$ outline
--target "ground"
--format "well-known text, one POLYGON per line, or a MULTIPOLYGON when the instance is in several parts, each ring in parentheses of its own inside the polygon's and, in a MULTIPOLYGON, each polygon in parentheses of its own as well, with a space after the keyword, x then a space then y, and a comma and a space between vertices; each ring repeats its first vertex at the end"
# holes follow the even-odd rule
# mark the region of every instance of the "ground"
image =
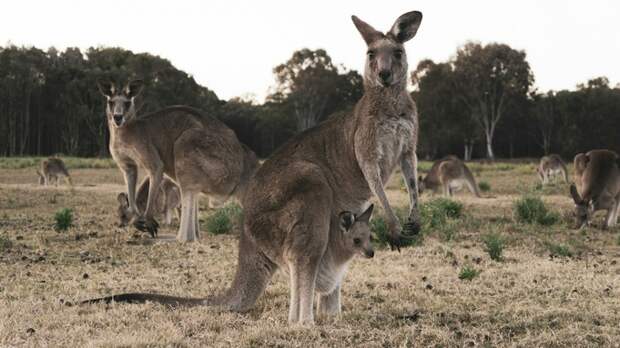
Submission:
MULTIPOLYGON (((337 318, 318 318, 314 327, 287 325, 288 289, 287 278, 282 272, 276 275, 254 310, 245 314, 229 313, 203 307, 172 309, 151 303, 140 305, 125 304, 69 306, 65 303, 122 292, 141 291, 200 297, 218 293, 229 285, 236 266, 237 234, 215 235, 204 233, 198 243, 182 244, 167 239, 153 240, 129 228, 116 228, 116 195, 123 190, 121 174, 111 163, 73 160, 69 164, 75 186, 39 187, 32 162, 0 161, 0 346, 212 346, 335 347, 518 346, 523 347, 620 346, 620 249, 617 229, 601 230, 597 226, 578 231, 571 228, 571 204, 566 183, 536 190, 537 182, 533 163, 471 164, 476 178, 491 186, 481 199, 464 192, 454 198, 464 205, 465 216, 457 221, 448 234, 429 229, 420 245, 403 249, 400 253, 381 248, 373 259, 353 259, 343 287, 343 314, 337 318), (531 225, 515 221, 513 202, 527 192, 540 195, 550 209, 560 214, 560 221, 550 226, 531 225), (489 233, 500 235, 506 244, 502 260, 492 261, 482 241, 489 233), (64 233, 53 229, 55 211, 68 207, 74 210, 74 226, 64 233), (481 272, 471 280, 459 280, 459 273, 466 266, 481 272), (564 252, 554 252, 553 246, 563 247, 564 252)), ((400 177, 394 176, 389 185, 389 197, 395 206, 407 208, 407 200, 400 177)), ((166 227, 160 232, 163 237, 175 235, 175 227, 166 227)), ((434 199, 426 193, 422 201, 434 199)), ((202 220, 209 213, 202 209, 202 220)))

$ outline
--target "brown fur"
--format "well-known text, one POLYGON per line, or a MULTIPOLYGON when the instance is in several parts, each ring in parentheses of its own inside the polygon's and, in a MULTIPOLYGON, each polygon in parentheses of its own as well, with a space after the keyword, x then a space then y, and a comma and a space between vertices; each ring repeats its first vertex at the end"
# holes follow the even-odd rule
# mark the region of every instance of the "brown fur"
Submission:
POLYGON ((47 186, 51 184, 53 180, 55 186, 58 186, 58 181, 60 176, 63 176, 68 183, 72 185, 71 177, 68 171, 64 162, 62 159, 55 157, 51 157, 47 159, 42 161, 38 170, 36 171, 39 177, 39 184, 47 186))
MULTIPOLYGON (((180 221, 181 211, 181 202, 180 189, 173 181, 166 177, 161 182, 157 200, 155 202, 155 213, 160 216, 164 215, 165 223, 170 226, 172 219, 172 211, 176 212, 177 217, 180 221)), ((123 192, 118 195, 117 199, 119 203, 118 211, 119 223, 120 228, 126 226, 133 218, 135 214, 130 210, 128 196, 123 192)), ((138 214, 144 213, 147 203, 150 184, 149 178, 147 176, 140 185, 136 194, 136 204, 139 210, 138 214)))
POLYGON ((592 150, 585 154, 577 154, 574 159, 575 175, 575 183, 571 187, 571 195, 576 205, 577 228, 588 224, 593 213, 598 210, 607 210, 607 215, 604 227, 616 226, 620 204, 620 172, 618 164, 619 157, 617 153, 607 150, 592 150))
POLYGON ((141 92, 141 82, 131 81, 120 91, 111 83, 100 83, 99 88, 108 101, 106 111, 110 133, 110 152, 124 175, 127 186, 129 205, 132 212, 138 212, 135 199, 135 194, 138 166, 145 168, 151 184, 149 191, 147 204, 143 215, 136 215, 133 224, 139 229, 148 231, 154 236, 159 225, 153 217, 155 203, 164 173, 181 187, 182 205, 182 215, 177 239, 181 241, 194 241, 198 230, 198 197, 200 193, 223 200, 233 197, 239 200, 243 197, 248 181, 258 164, 256 157, 253 152, 239 142, 233 131, 218 120, 205 114, 201 111, 187 106, 172 106, 150 114, 137 117, 133 100, 141 92))
POLYGON ((536 170, 542 184, 547 184, 554 176, 561 175, 564 181, 564 182, 568 182, 568 171, 566 166, 564 162, 559 155, 555 154, 550 154, 550 155, 542 157, 536 170))
POLYGON ((465 163, 455 156, 449 155, 435 162, 427 174, 425 178, 419 178, 420 184, 420 192, 427 189, 437 193, 441 191, 445 196, 452 196, 453 192, 459 190, 464 181, 471 193, 477 197, 481 197, 476 181, 472 173, 465 163))
MULTIPOLYGON (((337 306, 333 304, 339 296, 339 286, 330 290, 324 284, 336 285, 348 254, 337 247, 339 231, 334 229, 335 213, 342 211, 363 211, 373 194, 377 196, 387 216, 392 245, 398 247, 401 239, 401 227, 386 197, 384 187, 396 167, 400 166, 406 181, 410 198, 410 222, 406 227, 415 234, 419 229, 416 150, 418 123, 416 107, 405 87, 408 73, 403 43, 413 37, 422 19, 421 13, 413 11, 400 16, 386 35, 377 31, 356 17, 352 19, 373 53, 368 55, 364 80, 365 94, 357 104, 352 114, 336 116, 316 127, 294 137, 273 154, 253 176, 244 199, 244 226, 240 238, 237 270, 231 287, 221 296, 209 301, 188 300, 193 302, 219 305, 233 311, 246 311, 252 308, 266 287, 274 272, 279 268, 287 269, 290 279, 289 323, 312 323, 315 292, 325 297, 319 303, 329 303, 327 311, 331 312, 337 306), (334 275, 327 280, 320 278, 326 273, 334 275)), ((153 296, 147 299, 169 302, 169 298, 153 296)))

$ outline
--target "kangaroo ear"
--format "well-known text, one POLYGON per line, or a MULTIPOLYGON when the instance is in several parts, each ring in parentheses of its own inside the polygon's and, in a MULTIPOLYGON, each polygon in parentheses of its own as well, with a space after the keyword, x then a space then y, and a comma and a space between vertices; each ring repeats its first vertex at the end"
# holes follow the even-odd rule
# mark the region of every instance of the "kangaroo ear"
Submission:
POLYGON ((132 98, 137 96, 140 95, 144 87, 144 81, 140 79, 136 79, 138 80, 133 80, 128 82, 123 91, 127 97, 132 98))
POLYGON ((117 197, 117 200, 121 206, 126 207, 128 207, 129 206, 128 197, 126 193, 122 192, 123 193, 119 193, 117 197))
POLYGON ((97 82, 97 86, 100 93, 104 96, 108 98, 112 97, 116 92, 116 87, 114 83, 110 81, 106 80, 98 80, 97 82))
POLYGON ((575 184, 573 182, 570 187, 570 193, 576 205, 581 205, 584 203, 578 192, 575 184))
POLYGON ((341 229, 345 232, 349 230, 355 221, 355 216, 352 212, 348 211, 344 211, 339 214, 340 224, 341 229))
POLYGON ((354 14, 351 18, 358 31, 359 31, 367 45, 369 45, 376 40, 384 37, 384 34, 376 30, 371 26, 357 17, 354 14))
POLYGON ((395 22, 390 30, 388 34, 394 37, 397 42, 403 43, 411 39, 415 36, 420 25, 422 20, 422 13, 418 11, 414 11, 403 14, 399 17, 395 22))
POLYGON ((360 221, 367 223, 368 223, 372 215, 373 210, 374 208, 374 204, 371 204, 361 215, 357 217, 357 220, 360 221))

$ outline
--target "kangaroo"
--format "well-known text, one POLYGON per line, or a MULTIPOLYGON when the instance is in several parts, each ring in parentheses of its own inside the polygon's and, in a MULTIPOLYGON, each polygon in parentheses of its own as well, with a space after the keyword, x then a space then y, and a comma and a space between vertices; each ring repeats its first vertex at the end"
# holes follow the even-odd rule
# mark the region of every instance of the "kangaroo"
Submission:
POLYGON ((607 215, 603 228, 605 229, 616 225, 620 208, 620 159, 617 153, 607 150, 592 150, 585 154, 581 153, 577 154, 574 159, 575 175, 575 183, 571 185, 570 190, 571 195, 575 203, 576 228, 581 228, 589 224, 592 216, 597 210, 607 210, 607 215))
MULTIPOLYGON (((342 283, 347 272, 347 266, 356 254, 368 258, 374 257, 374 252, 369 224, 374 205, 370 205, 368 209, 358 216, 350 212, 342 212, 337 216, 332 216, 331 226, 327 245, 320 261, 317 275, 315 292, 318 298, 317 313, 327 315, 339 314, 341 310, 341 291, 342 283)), ((119 302, 142 303, 148 301, 154 301, 171 306, 188 305, 221 305, 226 303, 226 298, 213 297, 209 298, 185 298, 163 295, 139 293, 128 293, 83 301, 82 304, 102 302, 109 303, 113 301, 119 302)))
POLYGON ((161 182, 164 174, 180 185, 182 210, 177 240, 186 242, 195 240, 199 229, 198 220, 198 200, 200 192, 223 201, 231 197, 240 201, 244 195, 248 181, 258 164, 255 154, 248 148, 240 143, 232 130, 215 118, 205 114, 201 111, 187 106, 172 106, 146 115, 138 116, 136 110, 135 99, 143 89, 143 81, 137 80, 128 83, 121 90, 112 82, 98 82, 99 89, 106 99, 106 112, 108 125, 110 132, 110 152, 123 174, 126 183, 129 208, 134 217, 133 225, 143 231, 147 231, 155 238, 159 226, 153 216, 161 182), (143 214, 137 207, 135 195, 138 166, 144 167, 150 183, 146 207, 143 214))
POLYGON ((543 185, 544 185, 550 182, 550 180, 557 176, 561 175, 564 180, 564 182, 568 182, 568 171, 564 162, 559 155, 555 154, 550 154, 550 155, 542 157, 538 166, 536 169, 538 175, 543 185))
MULTIPOLYGON (((180 208, 181 203, 180 190, 178 186, 173 181, 166 177, 164 177, 161 184, 157 199, 155 202, 155 210, 156 214, 164 216, 164 220, 167 225, 171 225, 172 221, 172 212, 176 211, 177 216, 180 220, 181 213, 180 208)), ((128 196, 125 192, 118 194, 117 199, 119 203, 118 211, 119 223, 119 227, 127 226, 135 214, 130 210, 128 196)), ((139 187, 136 196, 136 202, 139 212, 144 212, 147 203, 149 187, 149 179, 147 176, 143 181, 139 187)))
POLYGON ((343 211, 363 211, 373 194, 378 198, 388 219, 391 247, 398 249, 402 239, 401 226, 387 199, 384 187, 396 167, 400 166, 408 189, 410 204, 409 220, 404 227, 410 233, 418 233, 420 229, 420 217, 418 209, 417 166, 416 152, 418 125, 416 106, 406 89, 408 71, 407 60, 403 44, 415 36, 422 19, 421 12, 413 11, 401 15, 385 35, 353 15, 352 20, 368 46, 364 78, 364 94, 351 113, 332 117, 315 127, 297 135, 281 146, 256 172, 248 184, 247 192, 243 199, 244 222, 239 241, 238 264, 232 286, 218 298, 217 304, 229 310, 243 312, 251 309, 278 268, 288 270, 290 281, 289 323, 311 324, 314 320, 314 296, 316 289, 325 290, 319 277, 331 240, 332 213, 343 211))
POLYGON ((70 186, 72 183, 71 177, 63 160, 54 156, 40 162, 40 168, 36 172, 39 177, 39 184, 47 186, 53 181, 55 186, 59 186, 58 185, 59 176, 63 176, 70 186))
POLYGON ((420 175, 419 180, 418 178, 420 194, 426 189, 430 189, 436 194, 440 189, 444 195, 448 197, 452 196, 454 192, 459 191, 465 183, 471 193, 480 198, 480 194, 478 186, 472 173, 464 162, 454 155, 449 155, 435 162, 428 173, 423 179, 420 175))

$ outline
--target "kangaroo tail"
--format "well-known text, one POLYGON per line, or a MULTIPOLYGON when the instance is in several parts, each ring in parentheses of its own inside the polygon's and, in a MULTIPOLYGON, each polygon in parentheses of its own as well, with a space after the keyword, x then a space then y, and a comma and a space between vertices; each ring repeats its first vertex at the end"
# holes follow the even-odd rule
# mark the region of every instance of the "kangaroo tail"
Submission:
POLYGON ((277 266, 258 250, 255 240, 243 230, 240 237, 238 263, 234 279, 229 289, 221 295, 212 297, 207 299, 206 304, 220 306, 232 311, 239 312, 245 312, 251 309, 265 289, 276 270, 277 266))
POLYGON ((80 304, 107 303, 115 302, 138 303, 154 302, 172 307, 189 306, 201 305, 205 303, 205 299, 195 298, 188 298, 148 293, 127 293, 123 294, 119 294, 100 298, 91 299, 80 302, 80 304))
POLYGON ((481 197, 478 185, 472 173, 468 167, 464 165, 464 174, 469 189, 475 196, 479 198, 481 197))

